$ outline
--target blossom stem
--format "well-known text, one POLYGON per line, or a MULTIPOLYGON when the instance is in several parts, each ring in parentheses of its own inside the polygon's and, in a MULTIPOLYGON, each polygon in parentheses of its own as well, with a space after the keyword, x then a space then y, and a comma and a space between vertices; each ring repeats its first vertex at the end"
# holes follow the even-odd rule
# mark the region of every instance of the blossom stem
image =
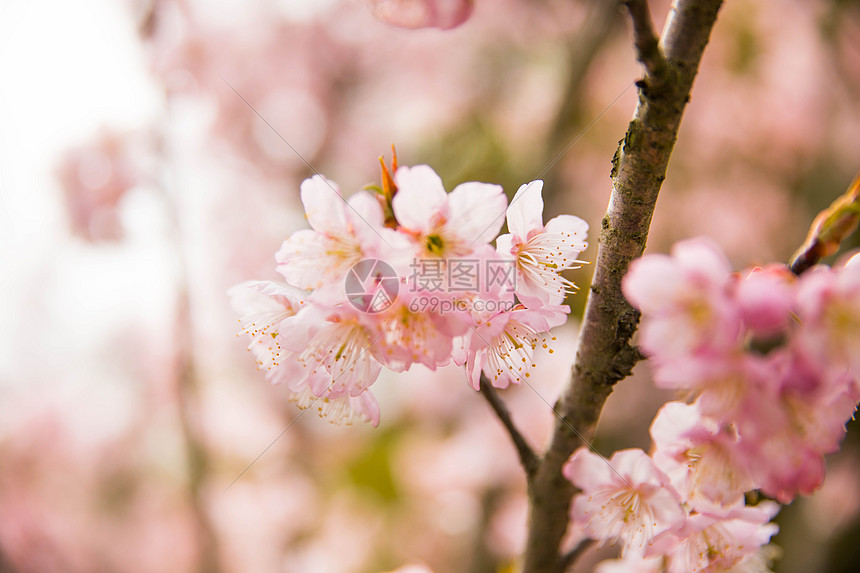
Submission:
MULTIPOLYGON (((642 355, 629 342, 638 324, 639 313, 625 300, 621 290, 621 281, 631 262, 643 253, 653 212, 703 52, 723 0, 675 0, 658 45, 666 62, 661 63, 650 50, 637 49, 645 67, 645 77, 638 82, 639 98, 634 116, 613 160, 613 187, 608 209, 603 221, 595 267, 595 274, 580 333, 578 350, 570 380, 563 390, 555 409, 561 414, 556 421, 551 442, 529 486, 529 526, 523 573, 562 573, 569 563, 558 551, 567 526, 569 507, 576 488, 560 473, 562 466, 576 448, 592 437, 604 404, 616 382, 626 377, 642 355)), ((636 2, 628 2, 628 9, 634 16, 634 33, 646 40, 648 26, 643 19, 644 8, 636 2)))
POLYGON ((539 464, 539 460, 536 454, 514 423, 506 406, 496 391, 489 382, 485 375, 481 372, 480 383, 480 391, 502 423, 510 435, 519 456, 522 465, 526 474, 527 480, 531 481, 536 471, 539 464))

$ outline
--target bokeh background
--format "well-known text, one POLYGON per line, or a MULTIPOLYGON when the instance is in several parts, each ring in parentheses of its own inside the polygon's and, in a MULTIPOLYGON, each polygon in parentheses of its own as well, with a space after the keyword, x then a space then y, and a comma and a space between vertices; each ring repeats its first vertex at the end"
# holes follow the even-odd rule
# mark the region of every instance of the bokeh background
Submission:
MULTIPOLYGON (((396 144, 401 164, 431 163, 449 188, 469 179, 503 184, 508 193, 538 176, 545 180, 546 214, 577 213, 598 230, 610 191, 610 160, 633 112, 638 71, 623 12, 613 2, 574 0, 475 0, 472 17, 454 30, 397 28, 377 19, 361 0, 37 0, 0 4, 0 560, 0 572, 374 573, 421 561, 441 573, 488 573, 514 570, 525 532, 524 479, 505 433, 457 368, 384 375, 374 388, 383 407, 380 427, 333 426, 294 407, 254 369, 225 293, 230 286, 249 279, 276 279, 273 255, 285 237, 304 226, 298 185, 316 169, 350 192, 378 181, 378 158, 396 144)), ((737 268, 791 257, 816 212, 844 191, 860 167, 860 2, 852 0, 732 0, 725 5, 705 56, 653 222, 649 251, 666 251, 675 240, 707 234, 724 248, 737 268)), ((778 572, 855 571, 860 523, 860 441, 853 421, 842 452, 829 458, 828 480, 818 493, 782 509, 778 572)), ((502 393, 532 443, 543 446, 553 422, 550 408, 572 362, 584 296, 574 296, 572 319, 559 332, 555 355, 541 355, 536 383, 502 393)), ((609 399, 595 446, 604 453, 630 446, 648 447, 648 423, 667 395, 653 389, 644 363, 609 399)), ((659 27, 670 7, 663 0, 651 3, 659 27)), ((570 275, 587 286, 590 268, 570 275)))

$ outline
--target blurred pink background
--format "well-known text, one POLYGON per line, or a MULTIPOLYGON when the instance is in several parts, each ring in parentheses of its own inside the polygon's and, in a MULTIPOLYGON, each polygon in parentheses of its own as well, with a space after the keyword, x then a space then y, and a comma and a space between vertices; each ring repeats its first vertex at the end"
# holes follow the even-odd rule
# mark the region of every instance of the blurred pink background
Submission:
MULTIPOLYGON (((140 0, 35 1, 0 6, 0 368, 0 572, 254 572, 375 573, 413 562, 451 573, 512 572, 524 539, 526 498, 515 452, 487 406, 457 368, 384 375, 375 388, 383 410, 380 428, 331 426, 309 412, 281 434, 301 413, 255 370, 224 292, 245 279, 275 279, 273 255, 285 237, 304 226, 297 187, 316 168, 348 193, 378 180, 378 158, 396 144, 401 164, 430 163, 450 188, 467 179, 499 183, 511 195, 522 182, 545 178, 548 216, 576 213, 597 229, 608 199, 610 160, 633 112, 638 74, 624 14, 609 3, 568 0, 475 0, 471 18, 453 30, 397 28, 377 20, 361 0, 140 0)), ((788 258, 804 237, 814 214, 845 190, 860 165, 860 3, 834 0, 733 0, 724 7, 702 66, 654 219, 649 251, 666 251, 675 240, 706 234, 722 246, 737 267, 788 258)), ((853 571, 852 541, 860 532, 860 443, 852 423, 844 449, 831 459, 823 490, 782 510, 776 543, 784 549, 775 571, 853 571)), ((575 296, 572 319, 559 331, 555 354, 541 356, 535 387, 503 392, 532 443, 542 446, 553 423, 552 404, 573 360, 577 322, 585 297, 575 296)), ((648 424, 668 394, 654 390, 644 363, 610 397, 595 446, 606 455, 616 448, 648 445, 648 424)), ((659 27, 669 8, 664 1, 651 3, 659 27)), ((578 284, 588 283, 589 268, 570 274, 578 284)), ((594 258, 595 235, 584 258, 594 258)))

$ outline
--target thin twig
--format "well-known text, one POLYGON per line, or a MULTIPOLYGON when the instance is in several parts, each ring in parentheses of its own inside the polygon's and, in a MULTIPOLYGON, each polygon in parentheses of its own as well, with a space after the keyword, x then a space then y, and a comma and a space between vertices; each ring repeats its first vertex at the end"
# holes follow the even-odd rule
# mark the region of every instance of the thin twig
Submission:
POLYGON ((655 33, 653 24, 647 0, 625 0, 625 5, 630 15, 633 26, 633 37, 637 58, 645 67, 648 75, 658 77, 666 71, 666 61, 659 44, 659 40, 655 33))
POLYGON ((591 539, 587 539, 582 541, 575 547, 562 556, 560 560, 562 571, 565 571, 573 565, 580 556, 596 544, 596 540, 591 539))
POLYGON ((528 480, 531 481, 537 469, 539 463, 539 459, 531 447, 515 425, 506 406, 498 394, 482 372, 480 380, 480 391, 500 420, 510 435, 518 454, 528 480))

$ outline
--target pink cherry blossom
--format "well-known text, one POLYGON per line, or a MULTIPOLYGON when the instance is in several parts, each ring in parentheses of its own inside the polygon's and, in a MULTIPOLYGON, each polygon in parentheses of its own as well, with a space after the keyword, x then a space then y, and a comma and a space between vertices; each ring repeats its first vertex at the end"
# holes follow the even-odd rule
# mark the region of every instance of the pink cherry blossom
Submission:
POLYGON ((398 190, 392 201, 393 210, 402 232, 411 237, 414 245, 414 256, 418 258, 448 258, 469 256, 478 247, 491 241, 498 233, 502 225, 507 201, 501 186, 475 182, 460 183, 451 193, 446 193, 440 178, 429 166, 419 165, 412 167, 399 167, 394 177, 398 190))
POLYGON ((254 354, 259 369, 266 369, 266 379, 273 383, 279 383, 295 377, 301 370, 291 355, 281 344, 279 332, 281 321, 296 314, 304 304, 305 293, 285 284, 266 281, 248 281, 232 288, 229 292, 234 309, 243 316, 239 320, 242 328, 240 334, 250 335, 251 341, 247 349, 254 354))
POLYGON ((643 554, 655 536, 662 532, 682 525, 686 517, 679 495, 672 486, 669 479, 642 450, 632 449, 617 451, 607 460, 585 448, 579 448, 563 468, 564 476, 583 491, 573 499, 572 517, 575 522, 582 525, 587 536, 604 542, 620 539, 624 542, 623 553, 643 554))
POLYGON ((569 307, 559 306, 535 310, 520 305, 511 311, 495 313, 476 325, 470 333, 469 342, 469 349, 466 354, 466 366, 467 378, 474 389, 479 389, 481 371, 485 374, 493 386, 504 389, 511 383, 518 384, 531 376, 531 371, 535 367, 534 354, 538 344, 548 347, 547 339, 544 335, 552 328, 565 322, 569 307))
POLYGON ((307 289, 318 289, 326 285, 340 285, 349 269, 362 259, 374 257, 379 244, 384 243, 383 234, 390 233, 383 228, 382 212, 377 202, 366 192, 362 191, 345 200, 337 185, 319 175, 304 181, 301 186, 301 197, 311 229, 298 231, 285 241, 277 254, 278 270, 290 284, 307 289))
POLYGON ((768 523, 778 510, 778 505, 772 502, 763 502, 756 506, 738 506, 721 513, 699 513, 689 516, 681 527, 664 532, 654 542, 648 554, 655 555, 665 554, 670 558, 667 573, 729 572, 757 553, 779 529, 775 524, 768 523))
POLYGON ((798 314, 803 326, 800 336, 811 357, 819 362, 822 368, 848 370, 853 378, 860 378, 860 284, 860 264, 854 263, 835 269, 818 267, 806 272, 801 278, 798 295, 798 314))
POLYGON ((622 284, 625 296, 649 319, 642 323, 640 335, 642 348, 659 363, 696 352, 721 354, 737 345, 741 326, 740 314, 730 298, 731 268, 718 247, 707 239, 692 239, 674 245, 671 255, 650 255, 634 261, 622 284))
POLYGON ((676 246, 671 257, 651 255, 634 264, 624 282, 625 293, 642 311, 642 346, 652 355, 655 383, 660 387, 690 390, 696 406, 667 405, 652 427, 657 459, 695 508, 704 507, 703 502, 724 506, 746 490, 758 489, 786 504, 799 494, 811 494, 824 480, 824 455, 837 449, 860 398, 856 335, 860 319, 860 272, 853 267, 814 268, 797 279, 782 265, 772 265, 733 276, 718 249, 703 241, 686 241, 676 246))
POLYGON ((784 264, 775 264, 762 268, 754 268, 744 277, 736 282, 734 295, 745 325, 753 335, 760 337, 777 336, 789 327, 795 304, 795 278, 784 264))
POLYGON ((561 215, 543 224, 543 201, 541 195, 543 183, 540 179, 520 187, 507 209, 506 214, 509 233, 498 237, 496 241, 497 249, 500 254, 513 257, 517 263, 516 292, 522 302, 529 306, 538 306, 543 303, 560 304, 566 295, 574 292, 577 288, 575 284, 561 275, 562 271, 580 267, 582 263, 577 257, 588 247, 585 241, 589 225, 580 218, 569 215, 561 215))
POLYGON ((312 392, 319 397, 324 390, 330 389, 335 395, 346 394, 356 397, 375 382, 381 371, 381 366, 374 358, 370 349, 372 341, 371 334, 360 319, 358 311, 346 306, 332 308, 321 305, 308 305, 298 313, 282 322, 281 340, 284 347, 296 353, 298 361, 305 370, 307 378, 312 381, 312 392))
POLYGON ((670 478, 674 486, 687 502, 698 508, 714 504, 718 506, 729 506, 742 502, 744 493, 755 488, 745 457, 740 454, 737 444, 738 436, 731 429, 703 416, 696 405, 689 405, 679 402, 669 402, 662 407, 655 418, 650 429, 655 448, 653 455, 655 462, 670 478))
POLYGON ((431 369, 446 365, 450 360, 455 337, 463 335, 470 324, 470 319, 467 313, 457 309, 457 306, 437 298, 437 310, 441 310, 442 304, 446 303, 445 312, 428 312, 430 305, 427 293, 411 292, 407 289, 403 289, 397 301, 383 312, 373 317, 374 340, 371 348, 377 360, 390 369, 397 372, 407 371, 414 363, 423 364, 431 369))
MULTIPOLYGON (((340 424, 361 418, 378 424, 379 408, 369 389, 385 366, 400 373, 419 363, 432 370, 452 362, 465 367, 468 381, 478 390, 482 370, 500 389, 529 377, 538 343, 546 347, 548 330, 564 323, 570 308, 524 294, 516 307, 512 256, 499 254, 490 244, 502 225, 508 202, 500 186, 477 182, 463 183, 447 194, 438 175, 427 165, 397 168, 393 177, 383 168, 383 186, 375 198, 364 190, 345 200, 337 186, 319 174, 301 183, 301 197, 311 229, 297 231, 284 242, 276 257, 279 270, 290 285, 258 287, 252 293, 270 297, 261 308, 245 309, 245 333, 251 335, 253 352, 271 381, 286 382, 288 397, 302 408, 316 407, 320 415, 340 424), (386 268, 377 275, 358 272, 360 262, 373 258, 373 270, 381 260, 386 268), (385 283, 386 305, 365 305, 385 283), (285 302, 283 291, 294 296, 285 302)), ((555 272, 570 265, 563 258, 578 255, 587 225, 578 218, 558 217, 543 227, 538 184, 536 223, 514 224, 514 230, 523 228, 523 258, 537 260, 526 252, 533 247, 558 243, 542 260, 546 265, 555 256, 555 272)), ((510 211, 511 221, 526 211, 510 211)), ((534 196, 524 197, 523 205, 534 203, 534 196)))
POLYGON ((380 414, 378 403, 370 389, 366 389, 356 396, 346 393, 333 391, 332 386, 326 387, 320 394, 316 394, 308 378, 303 378, 296 385, 290 384, 291 390, 289 397, 301 409, 316 409, 319 416, 337 425, 347 425, 358 419, 371 423, 374 427, 378 426, 380 414))
POLYGON ((407 28, 413 28, 436 27, 444 29, 448 29, 458 26, 467 20, 473 11, 474 0, 365 0, 374 15, 381 20, 390 24, 407 28))
POLYGON ((303 409, 315 407, 320 416, 338 424, 351 423, 356 417, 378 425, 379 409, 374 397, 363 384, 365 380, 375 381, 373 363, 360 354, 356 358, 354 351, 359 336, 355 327, 348 322, 343 323, 345 329, 337 330, 337 326, 319 329, 317 344, 324 344, 326 334, 336 344, 341 340, 340 355, 331 360, 320 359, 322 364, 309 368, 313 358, 305 355, 307 348, 297 351, 293 341, 297 332, 305 334, 316 328, 304 329, 314 317, 319 318, 322 309, 305 306, 306 293, 285 284, 263 281, 250 281, 232 288, 230 294, 234 307, 243 314, 241 334, 251 335, 251 342, 248 349, 254 353, 259 369, 265 369, 269 382, 286 385, 288 399, 303 409))

